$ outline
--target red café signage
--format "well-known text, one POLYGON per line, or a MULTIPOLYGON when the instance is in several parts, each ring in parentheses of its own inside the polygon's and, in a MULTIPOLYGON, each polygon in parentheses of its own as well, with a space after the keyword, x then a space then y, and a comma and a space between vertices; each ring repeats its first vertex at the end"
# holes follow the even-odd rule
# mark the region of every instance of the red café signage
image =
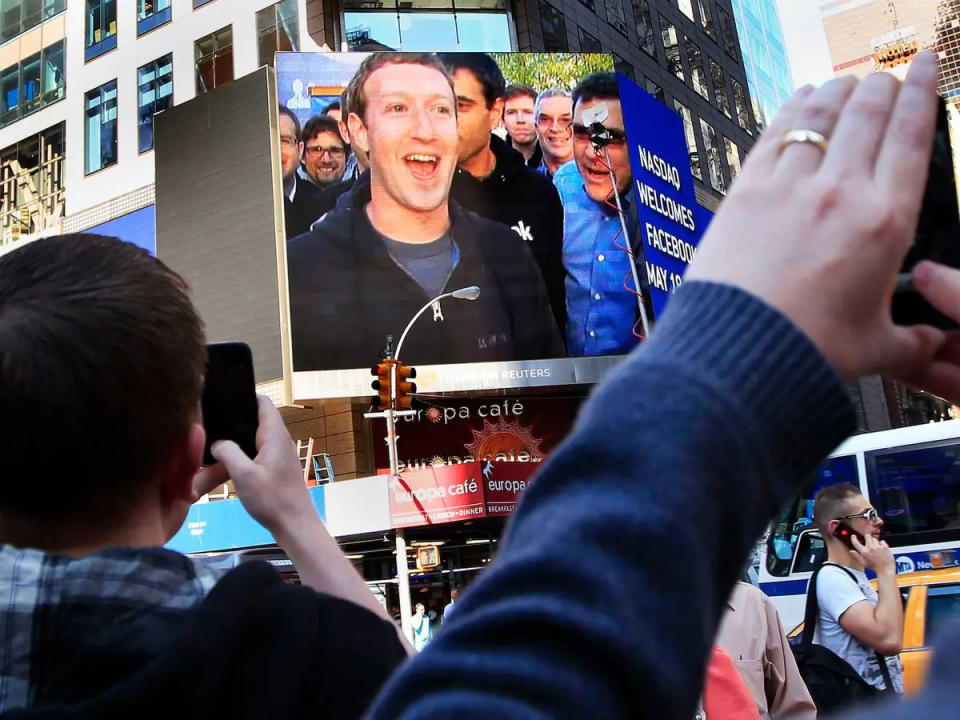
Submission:
POLYGON ((537 466, 532 463, 498 462, 485 461, 433 467, 423 470, 404 472, 389 481, 389 496, 392 524, 396 528, 453 522, 489 516, 509 515, 515 507, 520 495, 529 483, 529 478, 537 466))

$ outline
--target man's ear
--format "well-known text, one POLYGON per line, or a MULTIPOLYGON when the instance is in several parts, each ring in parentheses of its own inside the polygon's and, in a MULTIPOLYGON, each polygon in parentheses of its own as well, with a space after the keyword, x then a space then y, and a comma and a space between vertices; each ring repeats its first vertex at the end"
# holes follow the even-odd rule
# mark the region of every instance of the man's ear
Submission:
POLYGON ((499 127, 502 120, 505 102, 504 98, 497 98, 494 102, 490 109, 490 127, 491 131, 499 127))
POLYGON ((369 140, 367 130, 363 121, 356 113, 351 112, 348 117, 347 122, 349 136, 353 138, 355 144, 359 146, 362 151, 369 154, 369 140))
POLYGON ((161 482, 161 493, 163 500, 168 503, 185 502, 191 505, 194 501, 194 480, 202 462, 206 438, 204 427, 198 423, 192 423, 189 427, 178 447, 172 452, 161 482))

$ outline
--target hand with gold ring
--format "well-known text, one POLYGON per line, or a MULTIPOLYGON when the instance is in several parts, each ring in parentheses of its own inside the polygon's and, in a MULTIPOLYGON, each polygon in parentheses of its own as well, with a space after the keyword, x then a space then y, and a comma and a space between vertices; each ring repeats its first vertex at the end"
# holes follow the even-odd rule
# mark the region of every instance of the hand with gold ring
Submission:
POLYGON ((920 53, 902 84, 890 74, 876 73, 858 83, 853 77, 838 78, 817 89, 803 88, 788 101, 749 154, 742 171, 706 233, 685 279, 714 281, 742 287, 786 314, 805 332, 844 378, 851 379, 878 372, 911 378, 928 363, 945 340, 943 332, 930 327, 896 327, 890 316, 890 303, 896 275, 914 236, 928 169, 936 119, 937 62, 930 53, 920 53))

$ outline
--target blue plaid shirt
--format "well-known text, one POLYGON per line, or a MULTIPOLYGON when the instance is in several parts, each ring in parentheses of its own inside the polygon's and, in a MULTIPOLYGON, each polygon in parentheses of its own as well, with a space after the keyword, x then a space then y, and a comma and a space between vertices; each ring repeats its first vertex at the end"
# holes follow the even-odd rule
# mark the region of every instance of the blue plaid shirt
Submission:
POLYGON ((220 567, 161 548, 112 548, 78 559, 28 549, 0 546, 0 703, 0 712, 31 706, 43 691, 33 686, 32 679, 44 676, 35 663, 56 663, 62 651, 81 658, 90 648, 109 648, 138 657, 151 654, 147 639, 161 637, 179 622, 181 615, 199 604, 229 567, 220 567))
MULTIPOLYGON (((560 195, 564 210, 563 263, 566 275, 567 346, 570 357, 628 353, 639 340, 632 334, 638 312, 637 298, 623 288, 625 277, 629 288, 632 284, 629 255, 614 244, 621 227, 617 212, 591 199, 584 189, 580 174, 575 162, 568 162, 557 170, 553 181, 560 195)), ((630 191, 621 198, 631 239, 636 240, 637 222, 632 203, 632 184, 630 191)), ((616 242, 626 246, 626 240, 621 237, 616 242)), ((639 270, 642 278, 643 269, 640 265, 639 270)))

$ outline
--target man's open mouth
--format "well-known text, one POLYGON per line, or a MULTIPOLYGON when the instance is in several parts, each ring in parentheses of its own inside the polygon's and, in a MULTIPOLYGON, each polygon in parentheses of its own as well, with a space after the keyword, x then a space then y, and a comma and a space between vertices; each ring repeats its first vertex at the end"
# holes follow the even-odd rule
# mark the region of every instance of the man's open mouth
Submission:
POLYGON ((428 154, 410 154, 404 157, 404 162, 407 167, 415 178, 422 179, 426 179, 432 177, 436 172, 439 162, 439 156, 428 154))

